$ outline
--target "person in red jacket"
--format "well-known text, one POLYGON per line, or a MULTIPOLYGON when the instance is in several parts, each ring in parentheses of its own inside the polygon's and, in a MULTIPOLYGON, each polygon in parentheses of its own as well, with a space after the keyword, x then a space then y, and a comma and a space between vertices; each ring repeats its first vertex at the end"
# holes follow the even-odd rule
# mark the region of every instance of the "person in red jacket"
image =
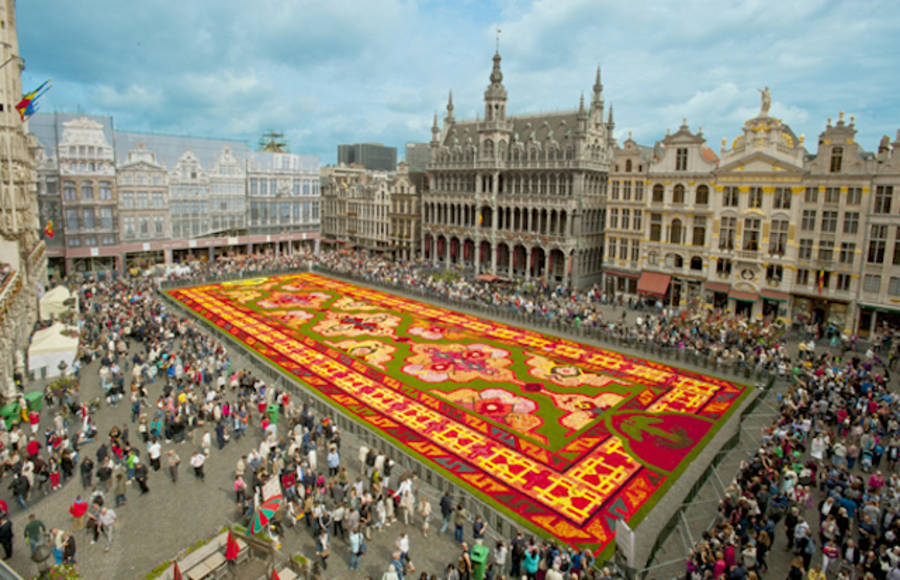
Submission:
POLYGON ((77 531, 84 528, 84 517, 88 508, 88 504, 79 494, 69 509, 69 511, 73 518, 73 531, 77 531))

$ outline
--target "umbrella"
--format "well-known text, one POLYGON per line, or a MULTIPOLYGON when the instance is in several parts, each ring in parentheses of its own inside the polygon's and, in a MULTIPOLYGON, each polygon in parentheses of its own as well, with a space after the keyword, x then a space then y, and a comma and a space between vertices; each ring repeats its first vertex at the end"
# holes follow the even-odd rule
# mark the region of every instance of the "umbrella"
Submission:
POLYGON ((282 495, 276 495, 269 498, 257 507, 252 518, 249 530, 250 534, 255 534, 266 528, 274 515, 281 505, 282 499, 282 495))
POLYGON ((182 574, 178 566, 177 562, 173 562, 173 580, 182 580, 182 574))
POLYGON ((236 540, 233 538, 231 530, 229 528, 228 532, 226 544, 226 561, 231 561, 236 559, 240 550, 239 546, 236 540))

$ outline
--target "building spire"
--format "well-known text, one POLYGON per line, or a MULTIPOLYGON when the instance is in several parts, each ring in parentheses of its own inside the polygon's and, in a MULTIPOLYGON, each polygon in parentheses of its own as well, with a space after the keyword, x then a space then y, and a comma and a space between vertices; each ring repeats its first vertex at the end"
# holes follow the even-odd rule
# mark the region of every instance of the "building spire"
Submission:
POLYGON ((449 94, 447 108, 448 113, 452 116, 452 113, 454 108, 453 103, 452 93, 452 89, 449 89, 449 94))
POLYGON ((595 82, 593 86, 593 90, 595 97, 601 95, 603 90, 603 85, 601 81, 601 67, 598 65, 596 73, 595 82))
POLYGON ((493 66, 492 71, 490 76, 490 80, 492 85, 501 85, 503 78, 500 65, 501 61, 501 57, 499 53, 499 47, 493 57, 493 66))
POLYGON ((581 93, 579 105, 578 114, 579 116, 583 116, 585 114, 584 101, 584 95, 585 94, 581 93))
POLYGON ((611 102, 608 115, 608 122, 607 120, 608 125, 613 126, 614 126, 613 113, 613 106, 611 102))

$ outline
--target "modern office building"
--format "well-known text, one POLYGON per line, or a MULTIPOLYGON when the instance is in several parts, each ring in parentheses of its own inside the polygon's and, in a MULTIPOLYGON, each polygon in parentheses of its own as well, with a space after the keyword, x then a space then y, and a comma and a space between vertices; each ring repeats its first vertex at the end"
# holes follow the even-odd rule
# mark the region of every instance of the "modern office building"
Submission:
POLYGON ((353 144, 338 145, 338 164, 351 165, 360 165, 369 170, 378 171, 395 171, 397 166, 397 149, 378 143, 359 143, 353 144))
POLYGON ((427 165, 430 160, 431 148, 429 143, 418 143, 408 142, 405 147, 405 162, 409 173, 424 173, 427 169, 427 165))

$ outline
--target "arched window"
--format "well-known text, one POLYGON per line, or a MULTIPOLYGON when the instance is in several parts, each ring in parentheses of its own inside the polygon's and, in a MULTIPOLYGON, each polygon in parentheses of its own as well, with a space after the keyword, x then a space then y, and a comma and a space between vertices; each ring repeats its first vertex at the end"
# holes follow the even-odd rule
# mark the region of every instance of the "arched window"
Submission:
POLYGON ((696 194, 695 205, 708 205, 709 201, 709 189, 707 185, 699 185, 696 190, 696 194))
POLYGON ((676 184, 673 190, 673 204, 683 204, 685 200, 684 201, 685 195, 685 187, 681 184, 676 184))
POLYGON ((691 258, 690 265, 690 269, 698 271, 702 270, 703 264, 702 258, 696 256, 691 258))
POLYGON ((488 139, 484 141, 482 152, 482 159, 492 159, 494 156, 494 144, 492 140, 488 139))
POLYGON ((653 203, 664 203, 664 186, 661 184, 655 184, 653 188, 652 199, 653 203))

